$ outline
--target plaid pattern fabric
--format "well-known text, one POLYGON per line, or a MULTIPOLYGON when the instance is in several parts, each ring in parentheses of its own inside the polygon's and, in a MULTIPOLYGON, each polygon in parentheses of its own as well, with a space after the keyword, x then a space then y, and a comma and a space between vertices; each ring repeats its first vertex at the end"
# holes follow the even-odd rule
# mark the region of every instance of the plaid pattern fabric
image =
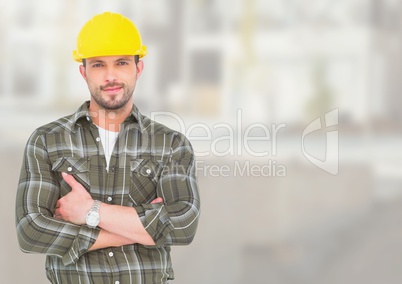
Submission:
POLYGON ((92 123, 88 111, 89 102, 85 102, 73 115, 62 118, 39 128, 32 134, 27 143, 18 187, 16 203, 16 224, 19 244, 23 252, 46 253, 46 275, 52 283, 165 283, 174 277, 170 257, 170 245, 188 245, 194 237, 199 217, 200 201, 195 173, 195 162, 192 148, 188 140, 180 133, 172 130, 141 115, 135 106, 123 124, 110 159, 109 171, 106 170, 106 162, 97 127, 92 123), (88 251, 99 235, 99 228, 91 229, 85 225, 79 226, 52 218, 57 200, 68 193, 71 189, 61 176, 62 171, 71 174, 89 191, 93 198, 109 204, 135 207, 145 228, 155 241, 156 246, 146 246, 137 244, 94 251, 88 251), (155 197, 162 197, 165 204, 149 204, 155 197))

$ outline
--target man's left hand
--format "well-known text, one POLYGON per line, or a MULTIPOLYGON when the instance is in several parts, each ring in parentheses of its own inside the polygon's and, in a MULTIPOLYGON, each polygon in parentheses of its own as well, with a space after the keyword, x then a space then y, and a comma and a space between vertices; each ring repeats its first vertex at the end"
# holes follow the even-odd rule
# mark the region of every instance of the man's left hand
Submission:
POLYGON ((85 188, 78 182, 77 182, 73 176, 65 173, 61 173, 65 182, 71 186, 72 190, 68 194, 61 198, 57 201, 54 216, 57 219, 63 220, 77 225, 81 225, 86 223, 85 217, 90 210, 94 202, 91 196, 85 188))

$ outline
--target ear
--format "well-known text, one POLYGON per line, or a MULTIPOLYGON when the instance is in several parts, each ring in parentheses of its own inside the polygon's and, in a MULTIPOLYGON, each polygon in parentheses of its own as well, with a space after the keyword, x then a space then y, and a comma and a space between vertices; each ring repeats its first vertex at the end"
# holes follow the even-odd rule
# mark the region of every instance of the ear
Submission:
POLYGON ((144 68, 144 64, 143 61, 140 60, 136 65, 137 74, 137 78, 140 76, 144 68))
POLYGON ((80 65, 79 68, 80 73, 82 77, 83 77, 85 81, 87 80, 86 73, 86 68, 82 65, 80 65))

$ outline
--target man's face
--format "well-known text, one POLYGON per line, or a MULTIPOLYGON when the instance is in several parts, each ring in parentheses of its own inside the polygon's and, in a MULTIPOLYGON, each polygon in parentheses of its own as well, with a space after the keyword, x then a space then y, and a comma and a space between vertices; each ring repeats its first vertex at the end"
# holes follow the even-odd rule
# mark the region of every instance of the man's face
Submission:
POLYGON ((123 108, 127 105, 132 105, 132 96, 135 88, 136 82, 142 71, 143 67, 143 62, 141 61, 136 64, 133 56, 103 56, 101 57, 95 57, 86 59, 86 66, 80 66, 80 71, 87 83, 91 96, 91 108, 95 103, 100 109, 111 110, 118 110, 123 108))

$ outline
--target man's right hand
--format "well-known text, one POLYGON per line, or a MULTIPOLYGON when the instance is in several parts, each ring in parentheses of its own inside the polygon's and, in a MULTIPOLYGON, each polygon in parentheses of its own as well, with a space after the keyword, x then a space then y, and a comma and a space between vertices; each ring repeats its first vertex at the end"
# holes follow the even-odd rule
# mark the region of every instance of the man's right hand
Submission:
POLYGON ((160 197, 158 197, 152 201, 151 204, 162 203, 163 203, 163 199, 160 197))

